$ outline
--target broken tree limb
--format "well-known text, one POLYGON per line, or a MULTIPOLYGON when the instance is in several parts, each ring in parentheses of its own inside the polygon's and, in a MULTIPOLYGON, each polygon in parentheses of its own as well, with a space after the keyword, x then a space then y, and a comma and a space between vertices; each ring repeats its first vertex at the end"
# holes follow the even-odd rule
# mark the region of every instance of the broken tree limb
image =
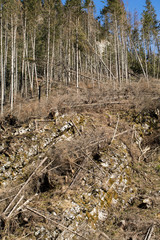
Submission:
POLYGON ((23 200, 24 196, 25 195, 22 195, 18 202, 16 204, 10 212, 7 217, 7 218, 11 217, 12 214, 15 210, 21 201, 23 200))
POLYGON ((152 232, 153 234, 154 225, 151 225, 148 229, 146 234, 143 240, 150 240, 151 238, 152 232))
POLYGON ((90 171, 90 170, 84 167, 79 165, 80 164, 74 163, 73 164, 77 166, 83 170, 84 170, 89 173, 90 173, 96 177, 100 180, 102 180, 102 178, 101 178, 94 173, 90 171))
POLYGON ((38 166, 33 172, 25 183, 15 196, 8 206, 3 213, 4 217, 6 215, 12 205, 16 200, 17 198, 20 194, 25 188, 30 181, 37 171, 43 164, 48 158, 49 157, 45 157, 40 163, 38 166))
POLYGON ((75 175, 74 175, 73 179, 67 188, 62 194, 65 194, 71 187, 75 182, 77 178, 81 172, 82 169, 79 167, 75 175))
POLYGON ((72 232, 71 233, 76 235, 86 240, 87 240, 87 239, 75 231, 71 229, 70 229, 64 225, 60 223, 57 222, 49 217, 48 217, 43 214, 42 214, 36 210, 32 208, 28 207, 26 207, 26 209, 41 217, 42 217, 47 220, 51 222, 57 226, 58 226, 68 231, 68 232, 72 232))
POLYGON ((18 212, 19 211, 22 209, 30 202, 37 196, 39 195, 37 193, 29 199, 24 202, 20 207, 18 207, 16 211, 18 212))
POLYGON ((1 199, 0 198, 0 203, 6 200, 15 196, 15 195, 15 194, 8 197, 1 199))
MULTIPOLYGON (((115 135, 115 137, 117 137, 120 136, 128 132, 129 132, 128 130, 126 130, 122 132, 115 135)), ((130 131, 132 131, 130 130, 130 131)))
POLYGON ((117 114, 118 118, 114 132, 113 137, 111 141, 111 143, 114 141, 116 134, 119 122, 119 114, 117 114))
POLYGON ((127 102, 122 101, 124 102, 120 101, 112 101, 114 102, 109 101, 107 102, 96 103, 88 104, 84 104, 74 105, 71 107, 90 107, 97 106, 104 107, 108 105, 109 104, 119 104, 117 105, 121 104, 125 104, 127 105, 131 104, 127 102))
POLYGON ((86 157, 89 157, 87 158, 95 164, 93 165, 97 165, 95 166, 100 170, 103 175, 107 175, 106 174, 98 165, 95 161, 82 150, 81 150, 86 157))
POLYGON ((77 131, 80 136, 81 134, 79 130, 75 124, 71 119, 70 121, 73 125, 77 131))

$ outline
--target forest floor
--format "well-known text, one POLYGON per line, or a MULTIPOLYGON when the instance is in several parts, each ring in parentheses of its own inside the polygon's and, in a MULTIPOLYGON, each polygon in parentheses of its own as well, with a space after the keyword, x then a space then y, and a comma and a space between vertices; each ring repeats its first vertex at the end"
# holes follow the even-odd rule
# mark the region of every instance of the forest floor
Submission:
POLYGON ((160 240, 160 101, 160 83, 154 80, 150 86, 144 83, 137 83, 123 87, 114 89, 110 87, 93 88, 89 86, 80 86, 78 92, 74 87, 70 88, 57 86, 48 100, 42 97, 40 102, 35 99, 17 103, 12 115, 6 107, 6 113, 0 123, 0 218, 0 239, 6 240, 19 239, 44 239, 71 240, 90 239, 101 240, 105 239, 112 240, 160 240))

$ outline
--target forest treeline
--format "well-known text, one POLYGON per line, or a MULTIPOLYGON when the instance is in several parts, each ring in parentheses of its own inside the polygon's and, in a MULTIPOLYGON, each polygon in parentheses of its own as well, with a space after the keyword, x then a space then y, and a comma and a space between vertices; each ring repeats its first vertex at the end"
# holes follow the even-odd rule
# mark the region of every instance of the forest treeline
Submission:
POLYGON ((78 89, 81 81, 87 80, 94 84, 94 82, 101 83, 117 83, 121 84, 131 82, 131 75, 143 74, 146 81, 149 81, 149 77, 159 78, 160 66, 160 59, 159 52, 160 42, 159 35, 160 31, 159 22, 156 15, 155 10, 150 0, 146 0, 145 6, 139 20, 137 12, 133 15, 126 11, 124 4, 122 0, 107 0, 99 18, 95 18, 95 8, 94 1, 90 0, 66 0, 65 5, 59 0, 1 0, 0 19, 0 68, 1 90, 1 115, 3 115, 4 109, 4 105, 10 103, 11 112, 18 97, 29 98, 39 94, 40 89, 43 89, 47 98, 51 94, 52 88, 55 82, 62 82, 67 85, 75 84, 78 89))

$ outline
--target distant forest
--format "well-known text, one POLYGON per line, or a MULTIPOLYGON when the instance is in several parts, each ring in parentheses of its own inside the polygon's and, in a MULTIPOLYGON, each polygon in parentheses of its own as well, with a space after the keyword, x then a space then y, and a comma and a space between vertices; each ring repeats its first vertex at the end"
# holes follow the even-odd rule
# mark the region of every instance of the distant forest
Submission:
POLYGON ((68 86, 76 86, 78 89, 82 81, 87 81, 108 84, 127 84, 136 79, 136 76, 143 76, 146 82, 149 82, 151 78, 160 78, 160 57, 159 53, 160 43, 160 24, 151 1, 146 0, 144 8, 139 21, 137 11, 133 15, 125 10, 125 6, 122 0, 106 0, 100 16, 95 18, 95 8, 94 1, 90 0, 67 0, 64 6, 60 0, 1 0, 0 19, 0 81, 1 115, 3 115, 5 103, 10 105, 11 112, 19 97, 27 99, 38 95, 41 88, 46 98, 52 93, 52 89, 55 83, 61 82, 68 86))

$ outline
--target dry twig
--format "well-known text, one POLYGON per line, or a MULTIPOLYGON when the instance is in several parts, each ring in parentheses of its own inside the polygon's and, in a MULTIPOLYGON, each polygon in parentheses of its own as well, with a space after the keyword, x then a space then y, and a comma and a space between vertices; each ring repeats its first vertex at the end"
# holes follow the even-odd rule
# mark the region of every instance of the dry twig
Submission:
POLYGON ((22 187, 18 192, 11 202, 10 203, 3 213, 4 217, 5 216, 12 205, 20 194, 25 188, 35 174, 38 170, 48 158, 46 157, 45 157, 38 166, 33 172, 25 183, 22 187))
POLYGON ((116 134, 119 122, 119 114, 117 114, 118 116, 118 118, 116 126, 114 132, 113 137, 111 141, 111 143, 114 141, 116 134))
POLYGON ((154 225, 151 225, 148 229, 146 235, 145 234, 144 240, 150 240, 151 238, 152 233, 154 228, 154 225))
POLYGON ((41 217, 42 217, 47 220, 60 227, 78 236, 86 240, 87 240, 87 239, 75 231, 73 231, 73 230, 68 228, 62 224, 57 222, 54 220, 48 217, 43 214, 42 214, 36 210, 32 208, 28 207, 26 207, 26 209, 41 217))
POLYGON ((71 119, 70 121, 73 125, 77 131, 80 136, 81 134, 79 130, 75 124, 71 119))

